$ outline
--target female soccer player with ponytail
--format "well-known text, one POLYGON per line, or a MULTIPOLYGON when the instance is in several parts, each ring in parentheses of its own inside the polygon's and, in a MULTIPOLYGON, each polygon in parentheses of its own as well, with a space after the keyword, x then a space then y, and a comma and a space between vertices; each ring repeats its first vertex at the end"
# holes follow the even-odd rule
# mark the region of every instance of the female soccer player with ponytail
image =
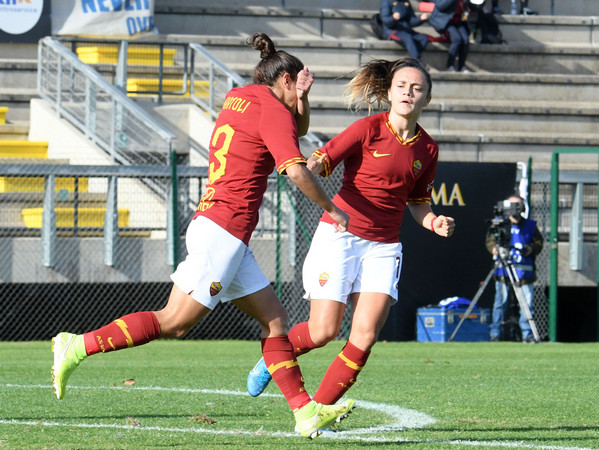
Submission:
POLYGON ((254 70, 254 84, 231 89, 227 96, 210 141, 209 166, 209 184, 186 234, 187 257, 171 276, 174 283, 168 302, 162 310, 138 312, 124 316, 101 328, 79 335, 63 332, 53 338, 54 364, 52 370, 53 387, 58 398, 64 398, 68 378, 83 359, 90 355, 142 345, 158 338, 177 338, 184 335, 219 303, 231 301, 244 312, 258 320, 262 329, 262 349, 264 360, 273 370, 272 375, 295 414, 298 431, 307 438, 317 437, 323 429, 347 416, 355 404, 352 400, 333 406, 318 404, 312 400, 306 390, 293 348, 286 335, 287 315, 269 282, 259 267, 248 244, 258 221, 258 213, 267 184, 267 179, 275 167, 280 174, 285 174, 312 200, 325 210, 339 231, 347 230, 348 215, 335 206, 305 165, 306 161, 299 150, 298 129, 305 135, 309 120, 308 92, 312 83, 312 75, 299 59, 283 51, 277 51, 269 37, 261 32, 248 39, 248 44, 261 53, 261 60, 254 70))
MULTIPOLYGON (((349 103, 364 101, 370 105, 383 102, 390 105, 389 111, 373 115, 357 121, 309 158, 308 167, 315 172, 327 177, 342 160, 345 166, 342 187, 333 201, 350 214, 350 223, 347 232, 340 232, 334 228, 334 218, 327 213, 322 216, 304 263, 303 280, 307 296, 311 300, 309 321, 297 324, 289 331, 289 338, 298 356, 328 343, 338 335, 347 301, 353 305, 352 324, 348 342, 331 364, 314 396, 315 401, 330 405, 336 403, 353 384, 364 366, 386 320, 391 306, 397 301, 397 289, 402 263, 402 247, 399 237, 400 227, 406 205, 415 220, 429 231, 443 237, 451 237, 455 224, 452 218, 434 214, 430 208, 431 192, 437 166, 438 146, 417 122, 423 108, 430 102, 432 83, 429 73, 416 59, 406 58, 394 62, 375 60, 361 67, 348 85, 349 103)), ((249 374, 247 388, 252 396, 259 395, 271 379, 262 359, 249 374)))

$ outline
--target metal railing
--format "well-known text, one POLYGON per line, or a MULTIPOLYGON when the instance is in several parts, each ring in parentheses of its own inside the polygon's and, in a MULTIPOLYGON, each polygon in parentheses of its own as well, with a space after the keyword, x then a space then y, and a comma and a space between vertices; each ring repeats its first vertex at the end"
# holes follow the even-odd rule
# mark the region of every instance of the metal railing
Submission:
POLYGON ((113 161, 124 165, 135 164, 168 164, 175 135, 143 109, 119 89, 111 84, 95 70, 83 62, 59 41, 51 37, 46 37, 40 41, 38 53, 38 94, 55 109, 59 116, 66 119, 109 155, 113 161))
POLYGON ((191 93, 191 97, 194 102, 208 113, 211 119, 216 120, 223 104, 228 91, 234 87, 246 85, 246 81, 238 74, 230 69, 215 57, 201 45, 196 43, 190 43, 189 46, 191 50, 191 80, 190 85, 191 93), (198 85, 195 81, 206 82, 205 89, 195 89, 198 85))
MULTIPOLYGON (((153 96, 157 103, 163 102, 165 98, 189 98, 214 121, 218 117, 228 91, 234 87, 247 84, 247 80, 232 70, 200 44, 192 43, 153 41, 146 40, 137 42, 109 39, 103 40, 76 38, 61 38, 61 42, 66 45, 84 61, 94 66, 104 78, 134 98, 138 96, 153 96)), ((299 140, 304 145, 314 149, 324 146, 323 141, 313 133, 309 132, 299 140)))
MULTIPOLYGON (((212 55, 208 50, 201 45, 196 43, 190 43, 189 46, 191 50, 191 73, 189 86, 191 90, 191 98, 197 105, 207 112, 210 118, 216 120, 223 104, 226 95, 229 90, 236 86, 242 86, 246 84, 245 79, 229 68, 223 63, 212 55)), ((316 149, 322 147, 325 143, 312 132, 308 132, 302 139, 303 142, 311 145, 316 149)))

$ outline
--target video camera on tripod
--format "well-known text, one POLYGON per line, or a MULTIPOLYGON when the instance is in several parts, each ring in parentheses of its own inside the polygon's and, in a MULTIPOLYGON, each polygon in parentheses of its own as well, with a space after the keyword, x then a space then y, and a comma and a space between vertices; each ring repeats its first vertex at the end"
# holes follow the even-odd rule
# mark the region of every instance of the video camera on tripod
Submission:
POLYGON ((519 202, 511 202, 508 200, 497 202, 493 209, 495 216, 491 219, 487 220, 489 227, 488 233, 494 237, 499 252, 501 257, 505 258, 508 256, 511 245, 511 231, 512 223, 509 217, 519 217, 523 211, 523 205, 519 202))
POLYGON ((518 274, 510 257, 511 250, 517 250, 511 245, 512 239, 512 227, 513 223, 510 217, 515 218, 519 218, 524 210, 524 204, 520 202, 512 202, 505 200, 497 203, 494 207, 494 218, 487 220, 489 226, 488 235, 493 236, 498 254, 494 265, 488 273, 462 318, 450 337, 448 341, 452 341, 465 319, 476 305, 479 299, 492 277, 497 268, 502 268, 519 305, 530 326, 535 342, 540 342, 540 337, 530 310, 520 284, 518 274))

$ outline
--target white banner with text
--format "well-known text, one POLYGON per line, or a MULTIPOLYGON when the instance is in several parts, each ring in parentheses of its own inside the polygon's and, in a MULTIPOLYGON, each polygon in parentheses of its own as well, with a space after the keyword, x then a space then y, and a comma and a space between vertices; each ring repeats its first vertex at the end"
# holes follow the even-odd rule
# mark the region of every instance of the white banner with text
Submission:
POLYGON ((123 38, 136 36, 142 33, 156 33, 154 22, 154 0, 52 0, 52 35, 107 36, 123 38))

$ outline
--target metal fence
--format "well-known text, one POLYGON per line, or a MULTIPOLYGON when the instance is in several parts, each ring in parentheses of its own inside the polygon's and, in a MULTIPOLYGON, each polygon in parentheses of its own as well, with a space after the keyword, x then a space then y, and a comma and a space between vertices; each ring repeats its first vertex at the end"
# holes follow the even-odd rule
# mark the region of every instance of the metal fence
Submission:
MULTIPOLYGON (((0 299, 3 314, 0 318, 0 340, 47 339, 60 330, 80 332, 95 328, 131 311, 160 309, 165 303, 171 288, 172 250, 171 197, 160 195, 148 187, 155 183, 173 187, 170 168, 163 166, 78 166, 42 164, 13 164, 0 164, 0 299)), ((273 175, 269 181, 260 214, 260 221, 250 243, 258 261, 290 314, 290 324, 308 318, 309 304, 303 298, 301 274, 302 265, 321 212, 285 178, 273 175)), ((544 249, 537 259, 537 280, 535 292, 536 322, 542 337, 547 338, 548 322, 547 288, 549 276, 549 182, 536 180, 531 186, 531 212, 545 238, 544 249)), ((258 324, 230 305, 220 305, 215 312, 189 333, 188 338, 217 339, 231 338, 258 339, 260 332, 258 324)), ((207 180, 207 168, 178 166, 177 199, 180 259, 185 257, 184 232, 204 191, 207 180)), ((597 195, 585 201, 590 213, 583 218, 585 233, 596 233, 597 195)), ((565 182, 560 191, 560 214, 565 218, 569 213, 574 188, 565 182)), ((336 171, 333 177, 321 180, 330 196, 339 188, 341 171, 336 171)), ((341 332, 340 338, 348 337, 350 319, 348 310, 341 332)), ((596 184, 589 183, 589 190, 596 190, 596 184)))
MULTIPOLYGON (((52 164, 21 164, 14 162, 0 164, 0 255, 0 305, 4 313, 0 318, 0 340, 20 340, 47 339, 60 330, 83 332, 100 326, 124 314, 138 310, 155 310, 164 307, 171 288, 170 275, 173 269, 173 246, 178 242, 180 259, 185 258, 184 233, 207 184, 207 168, 179 166, 177 183, 172 183, 168 166, 87 166, 52 164), (175 227, 171 226, 173 214, 171 192, 166 197, 149 188, 155 184, 177 187, 176 208, 179 212, 175 227), (173 229, 179 229, 178 240, 172 237, 173 229)), ((258 261, 290 313, 290 321, 294 323, 307 318, 308 304, 302 297, 301 264, 320 213, 319 209, 305 202, 304 196, 284 177, 273 175, 269 180, 260 215, 260 221, 250 244, 258 261)), ((230 305, 220 305, 215 312, 189 333, 188 338, 225 338, 258 339, 260 335, 259 325, 230 305)), ((331 194, 337 187, 339 178, 324 181, 331 194)))
MULTIPOLYGON (((557 194, 558 208, 557 242, 570 242, 570 269, 579 271, 583 267, 573 267, 572 259, 579 256, 572 251, 576 246, 578 237, 581 241, 590 242, 597 242, 598 226, 598 207, 599 201, 597 173, 565 173, 561 175, 557 194), (576 202, 579 195, 582 208, 577 210, 576 202), (576 234, 579 228, 581 235, 576 234)), ((535 285, 535 293, 534 300, 536 324, 543 339, 548 338, 551 329, 550 306, 549 292, 550 288, 551 266, 550 262, 551 244, 551 178, 549 173, 534 174, 535 181, 531 184, 531 218, 537 221, 537 225, 543 236, 545 244, 542 251, 536 258, 537 281, 535 285)), ((555 328, 553 332, 555 340, 555 328)))

